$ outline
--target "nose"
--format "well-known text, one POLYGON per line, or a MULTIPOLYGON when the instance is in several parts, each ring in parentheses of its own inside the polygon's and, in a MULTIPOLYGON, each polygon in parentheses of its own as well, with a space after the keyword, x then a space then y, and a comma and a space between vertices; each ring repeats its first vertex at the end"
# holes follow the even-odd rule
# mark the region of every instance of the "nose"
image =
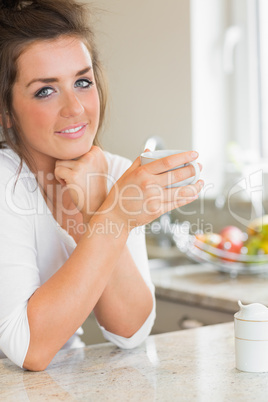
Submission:
POLYGON ((70 94, 64 94, 64 100, 61 109, 61 116, 66 118, 71 117, 79 116, 80 115, 84 112, 84 108, 78 97, 74 94, 72 93, 70 94))

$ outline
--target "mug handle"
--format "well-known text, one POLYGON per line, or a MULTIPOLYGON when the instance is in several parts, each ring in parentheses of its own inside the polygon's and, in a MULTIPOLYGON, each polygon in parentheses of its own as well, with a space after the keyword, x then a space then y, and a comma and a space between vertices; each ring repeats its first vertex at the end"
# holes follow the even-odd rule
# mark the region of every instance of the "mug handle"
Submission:
POLYGON ((194 162, 189 162, 189 164, 190 164, 194 167, 195 171, 195 176, 193 180, 190 184, 194 184, 199 180, 200 174, 200 168, 197 162, 193 161, 194 162))

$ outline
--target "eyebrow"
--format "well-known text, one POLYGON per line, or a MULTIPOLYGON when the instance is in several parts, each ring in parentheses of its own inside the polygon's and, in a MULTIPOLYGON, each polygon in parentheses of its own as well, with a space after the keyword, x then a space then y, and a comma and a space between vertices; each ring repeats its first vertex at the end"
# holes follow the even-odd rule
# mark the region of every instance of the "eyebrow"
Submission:
MULTIPOLYGON (((50 83, 59 82, 59 79, 57 78, 52 77, 50 78, 37 78, 30 81, 26 86, 27 88, 31 85, 36 82, 46 83, 50 83)), ((93 68, 90 66, 87 67, 77 72, 75 76, 76 77, 83 75, 89 72, 93 68)))

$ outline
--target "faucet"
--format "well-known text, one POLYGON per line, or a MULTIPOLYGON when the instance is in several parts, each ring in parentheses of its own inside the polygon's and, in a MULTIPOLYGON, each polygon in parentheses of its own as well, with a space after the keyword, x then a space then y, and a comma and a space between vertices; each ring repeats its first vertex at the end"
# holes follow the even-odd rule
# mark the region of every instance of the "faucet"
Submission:
POLYGON ((162 138, 158 136, 152 136, 147 139, 144 145, 144 149, 150 149, 150 151, 160 150, 164 150, 166 147, 164 142, 162 138))

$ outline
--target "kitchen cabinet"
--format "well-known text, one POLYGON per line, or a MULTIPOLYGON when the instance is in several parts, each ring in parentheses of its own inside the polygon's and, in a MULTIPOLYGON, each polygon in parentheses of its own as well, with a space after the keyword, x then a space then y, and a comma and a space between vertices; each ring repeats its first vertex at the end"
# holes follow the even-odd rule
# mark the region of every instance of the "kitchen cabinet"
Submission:
POLYGON ((91 345, 105 342, 106 341, 103 336, 101 331, 97 323, 94 313, 92 312, 86 320, 82 326, 84 333, 81 337, 80 335, 81 340, 87 345, 91 345))
POLYGON ((153 330, 153 333, 160 333, 164 331, 174 331, 191 327, 221 323, 233 321, 233 316, 239 309, 238 300, 240 300, 245 304, 257 302, 268 306, 268 275, 242 275, 232 279, 228 274, 219 272, 209 264, 183 264, 178 266, 155 269, 151 271, 152 280, 155 286, 157 316, 153 330))
POLYGON ((156 304, 156 318, 154 326, 152 330, 152 334, 156 334, 200 327, 201 326, 233 321, 233 314, 210 309, 201 308, 198 306, 189 305, 164 299, 157 297, 156 304))
MULTIPOLYGON (((258 302, 268 306, 268 275, 242 275, 236 278, 232 278, 227 274, 216 271, 211 265, 205 264, 186 264, 183 259, 181 265, 151 269, 152 280, 155 286, 156 302, 156 318, 154 326, 152 330, 152 334, 157 334, 196 327, 233 321, 233 315, 239 309, 238 304, 239 299, 245 304, 249 304, 254 302, 258 302)), ((85 333, 81 338, 87 345, 104 342, 104 339, 92 313, 83 325, 85 333)))
MULTIPOLYGON (((230 314, 215 310, 202 308, 168 300, 157 297, 156 300, 156 319, 151 333, 156 334, 194 328, 201 326, 214 324, 228 322, 233 320, 233 314, 230 314)), ((97 323, 94 315, 92 312, 83 325, 84 333, 81 337, 82 341, 84 341, 86 345, 90 345, 105 342, 105 340, 97 323)))

